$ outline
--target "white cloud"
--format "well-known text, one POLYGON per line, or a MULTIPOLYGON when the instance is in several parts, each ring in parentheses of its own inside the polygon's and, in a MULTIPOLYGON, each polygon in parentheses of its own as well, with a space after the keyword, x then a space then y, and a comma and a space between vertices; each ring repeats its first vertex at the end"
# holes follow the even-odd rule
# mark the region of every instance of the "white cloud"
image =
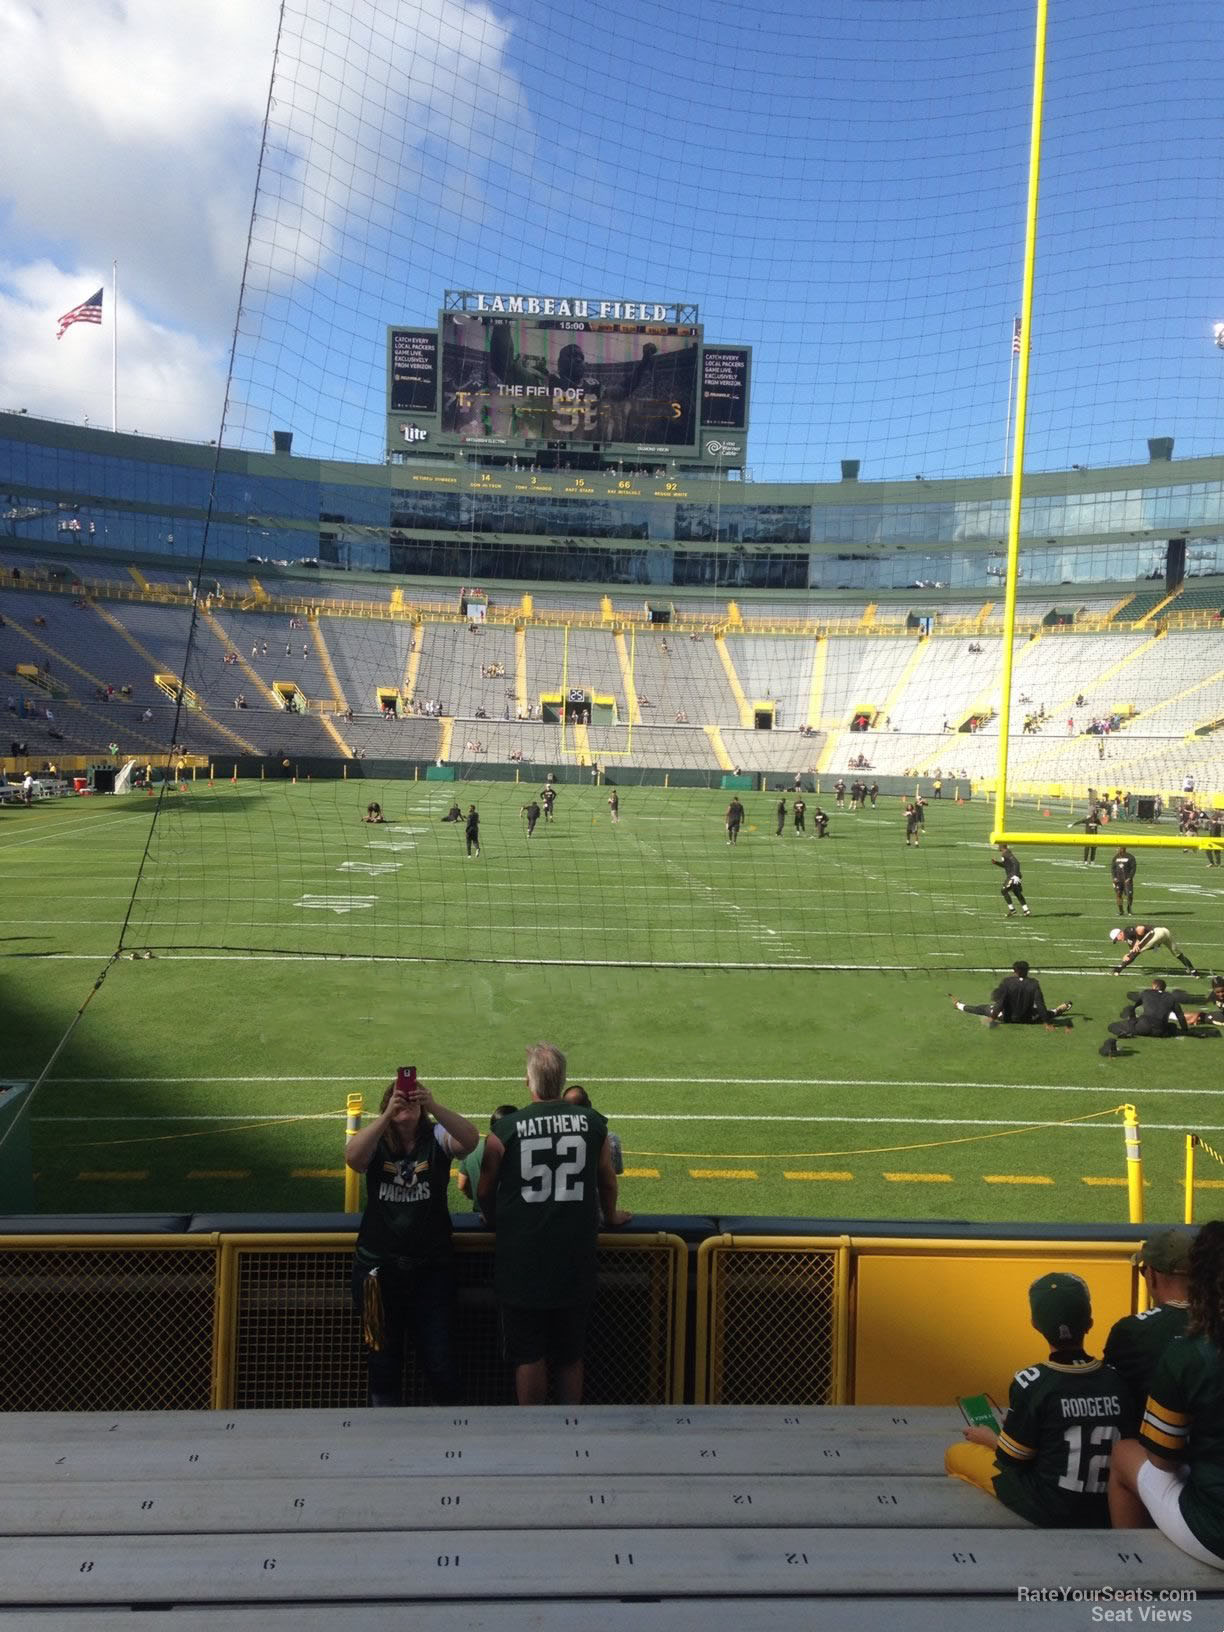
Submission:
MULTIPOLYGON (((25 410, 40 416, 110 427, 112 395, 112 303, 109 270, 96 267, 66 273, 46 260, 16 268, 0 265, 0 409, 25 410), (101 284, 104 290, 102 325, 76 323, 56 340, 57 318, 92 295, 101 284)), ((118 357, 119 429, 205 441, 218 435, 228 350, 154 322, 124 302, 121 287, 118 357)))
MULTIPOLYGON (((0 403, 47 415, 109 424, 109 330, 76 328, 57 344, 53 319, 105 283, 114 257, 120 277, 120 427, 215 436, 221 384, 237 310, 279 11, 277 0, 0 0, 0 36, 5 42, 5 94, 0 100, 0 150, 20 157, 0 174, 6 265, 0 266, 0 403)), ((351 0, 343 7, 305 0, 287 15, 279 55, 248 278, 235 424, 252 417, 243 382, 257 378, 270 404, 288 398, 298 419, 308 418, 319 376, 331 369, 377 413, 383 323, 403 317, 404 268, 415 261, 435 300, 452 270, 420 265, 424 216, 474 228, 486 205, 481 178, 494 162, 529 174, 534 134, 524 92, 506 66, 510 29, 483 0, 351 0), (313 376, 297 377, 301 313, 309 312, 313 376), (340 301, 321 287, 329 277, 344 294, 340 301)))

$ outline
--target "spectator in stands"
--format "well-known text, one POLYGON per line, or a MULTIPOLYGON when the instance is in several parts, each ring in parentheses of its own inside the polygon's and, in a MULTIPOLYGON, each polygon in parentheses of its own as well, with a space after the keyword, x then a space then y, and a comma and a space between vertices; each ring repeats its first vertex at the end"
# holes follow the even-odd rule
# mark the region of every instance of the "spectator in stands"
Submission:
MULTIPOLYGON (((607 1139, 610 1150, 613 1170, 618 1180, 624 1174, 624 1163, 622 1141, 616 1133, 609 1129, 607 1133, 607 1139)), ((592 1102, 585 1087, 579 1084, 570 1084, 565 1088, 562 1097, 566 1103, 592 1109, 592 1102)), ((601 1228, 604 1222, 602 1207, 599 1220, 601 1228)))
POLYGON ((1200 1561, 1224 1570, 1224 1304, 1224 1221, 1203 1224, 1190 1248, 1187 1281, 1188 1319, 1186 1335, 1165 1347, 1157 1363, 1137 1438, 1127 1438, 1114 1446, 1108 1490, 1110 1518, 1116 1529, 1155 1525, 1173 1544, 1200 1561))
POLYGON ((608 1228, 622 1227, 632 1216, 620 1210, 606 1122, 599 1112, 582 1106, 562 1107, 567 1060, 552 1044, 540 1043, 527 1050, 526 1080, 532 1103, 495 1122, 487 1139, 478 1190, 481 1211, 496 1233, 494 1286, 502 1305, 502 1327, 507 1357, 516 1367, 516 1395, 519 1405, 542 1405, 547 1398, 549 1360, 553 1361, 559 1403, 576 1405, 582 1398, 586 1328, 595 1290, 600 1208, 608 1228))
POLYGON ((993 1495, 1032 1524, 1044 1527, 1105 1527, 1110 1520, 1104 1481, 1104 1455, 1126 1426, 1133 1408, 1124 1381, 1114 1370, 1086 1353, 1083 1340, 1093 1324, 1089 1288, 1080 1277, 1062 1271, 1041 1276, 1028 1290, 1032 1324, 1050 1346, 1049 1359, 1018 1371, 1012 1381, 1007 1412, 999 1432, 980 1425, 964 1429, 964 1443, 953 1444, 945 1454, 945 1471, 993 1495), (1080 1432, 1068 1438, 1067 1423, 1072 1421, 1080 1432))
POLYGON ((426 1085, 418 1080, 409 1091, 392 1082, 381 1099, 379 1116, 347 1141, 344 1160, 352 1170, 366 1175, 366 1204, 358 1234, 352 1281, 353 1302, 362 1323, 372 1406, 401 1405, 405 1345, 410 1337, 435 1402, 452 1405, 461 1397, 451 1343, 451 1318, 454 1296, 451 1231, 447 1189, 452 1158, 466 1156, 479 1142, 478 1130, 467 1119, 437 1102, 426 1085))
POLYGON ((1047 1007, 1039 981, 1031 977, 1029 962, 1018 959, 1013 965, 1011 974, 1005 977, 994 990, 988 1004, 972 1005, 953 998, 954 1005, 959 1011, 980 1016, 992 1023, 1015 1024, 1041 1023, 1051 1028, 1055 1020, 1068 1012, 1072 1005, 1068 1000, 1051 1009, 1047 1007))
POLYGON ((1153 1233, 1131 1260, 1141 1271, 1148 1291, 1150 1307, 1138 1314, 1122 1317, 1113 1325, 1104 1346, 1103 1359, 1126 1380, 1133 1401, 1140 1406, 1148 1397, 1159 1357, 1170 1342, 1184 1335, 1188 1320, 1188 1275, 1193 1232, 1187 1229, 1170 1228, 1153 1233))
MULTIPOLYGON (((456 1174, 456 1186, 459 1193, 470 1199, 471 1207, 474 1212, 480 1212, 477 1190, 487 1138, 481 1136, 474 1150, 464 1157, 459 1164, 456 1174)), ((510 1104, 502 1104, 495 1108, 490 1120, 490 1130, 496 1121, 503 1117, 514 1115, 517 1108, 510 1104)))

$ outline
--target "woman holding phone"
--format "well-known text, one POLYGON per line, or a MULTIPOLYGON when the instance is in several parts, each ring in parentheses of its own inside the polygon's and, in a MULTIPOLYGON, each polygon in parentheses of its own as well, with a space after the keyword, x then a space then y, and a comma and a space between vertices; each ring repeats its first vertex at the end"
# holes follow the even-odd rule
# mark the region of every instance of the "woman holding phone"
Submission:
POLYGON ((381 1098, 380 1115, 348 1140, 345 1152, 347 1166, 366 1175, 366 1205, 359 1230, 352 1279, 353 1301, 363 1324, 371 1406, 402 1405, 405 1347, 410 1339, 435 1403, 454 1404, 460 1397, 451 1341, 451 1320, 454 1297, 451 1226, 447 1192, 451 1159, 469 1154, 480 1140, 477 1128, 464 1117, 440 1104, 416 1075, 416 1067, 401 1067, 381 1098))

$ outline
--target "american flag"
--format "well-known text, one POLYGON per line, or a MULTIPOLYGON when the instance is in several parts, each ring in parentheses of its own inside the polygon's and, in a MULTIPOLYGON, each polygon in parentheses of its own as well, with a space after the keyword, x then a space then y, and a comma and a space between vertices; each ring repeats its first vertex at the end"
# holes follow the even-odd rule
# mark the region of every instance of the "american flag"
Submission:
POLYGON ((1012 351, 1014 355, 1020 355, 1021 351, 1021 318, 1017 315, 1014 319, 1013 330, 1012 351))
POLYGON ((62 315, 58 321, 57 340, 61 338, 70 326, 78 322, 101 324, 102 314, 103 289, 99 288, 97 292, 86 301, 62 315))

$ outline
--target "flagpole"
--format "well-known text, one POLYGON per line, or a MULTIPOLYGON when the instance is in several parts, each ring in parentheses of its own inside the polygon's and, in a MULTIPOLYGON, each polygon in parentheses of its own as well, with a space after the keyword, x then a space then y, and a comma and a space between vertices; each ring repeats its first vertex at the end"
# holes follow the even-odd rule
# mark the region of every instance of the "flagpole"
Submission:
POLYGON ((1012 414, 1014 399, 1014 385, 1016 361, 1018 354, 1016 339, 1019 322, 1019 318, 1015 318, 1013 326, 1013 340, 1010 357, 1004 461, 1002 474, 1009 475, 1012 414))
POLYGON ((117 432, 117 317, 118 313, 117 302, 117 260, 112 260, 112 433, 117 432))

